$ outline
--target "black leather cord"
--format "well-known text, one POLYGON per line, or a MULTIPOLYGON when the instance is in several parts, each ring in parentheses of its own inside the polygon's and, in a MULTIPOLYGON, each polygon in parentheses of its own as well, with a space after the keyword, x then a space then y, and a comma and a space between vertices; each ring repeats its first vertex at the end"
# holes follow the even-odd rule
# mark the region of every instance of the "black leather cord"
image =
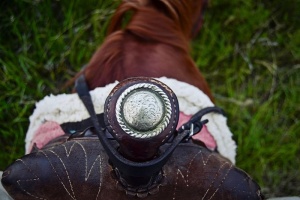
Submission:
POLYGON ((203 109, 198 112, 186 123, 178 130, 178 134, 173 139, 170 146, 163 152, 161 152, 160 156, 152 160, 144 162, 135 162, 127 159, 120 154, 110 142, 100 125, 99 121, 95 112, 94 108, 87 84, 84 75, 81 75, 76 81, 75 88, 80 98, 81 99, 90 115, 90 119, 96 131, 96 133, 108 156, 111 163, 124 179, 126 179, 126 177, 131 180, 130 182, 135 179, 134 177, 138 178, 142 177, 150 180, 160 172, 162 168, 166 163, 176 148, 178 144, 187 140, 193 135, 200 131, 204 124, 208 122, 208 120, 201 121, 201 119, 205 114, 213 112, 220 114, 225 115, 223 110, 217 107, 210 107, 203 109))
POLYGON ((189 131, 185 130, 176 137, 174 139, 171 144, 169 148, 158 157, 150 161, 144 162, 134 162, 125 158, 115 149, 112 146, 102 130, 99 123, 95 112, 90 94, 85 79, 84 75, 82 75, 77 79, 75 87, 78 94, 80 98, 84 104, 90 115, 95 129, 99 139, 105 150, 113 166, 117 168, 121 173, 127 177, 147 177, 151 178, 151 177, 159 172, 168 160, 179 143, 189 136, 189 131))

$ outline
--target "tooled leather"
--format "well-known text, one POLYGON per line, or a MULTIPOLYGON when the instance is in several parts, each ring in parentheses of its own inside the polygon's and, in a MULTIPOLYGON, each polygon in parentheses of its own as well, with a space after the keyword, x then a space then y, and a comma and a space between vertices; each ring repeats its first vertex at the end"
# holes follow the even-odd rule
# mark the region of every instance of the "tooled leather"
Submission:
MULTIPOLYGON (((127 195, 128 191, 123 188, 117 187, 118 181, 111 176, 112 169, 108 162, 108 157, 99 141, 96 137, 84 137, 80 138, 74 138, 59 145, 55 145, 24 156, 18 160, 5 170, 2 180, 3 185, 10 195, 15 199, 106 199, 133 199, 132 195, 143 196, 143 194, 135 194, 127 195)), ((178 146, 169 160, 162 170, 164 177, 164 182, 157 186, 157 194, 149 195, 144 199, 256 199, 262 199, 259 186, 243 171, 237 168, 229 161, 218 154, 210 151, 203 147, 190 143, 183 143, 178 146)), ((167 148, 169 144, 165 144, 162 148, 167 148)))

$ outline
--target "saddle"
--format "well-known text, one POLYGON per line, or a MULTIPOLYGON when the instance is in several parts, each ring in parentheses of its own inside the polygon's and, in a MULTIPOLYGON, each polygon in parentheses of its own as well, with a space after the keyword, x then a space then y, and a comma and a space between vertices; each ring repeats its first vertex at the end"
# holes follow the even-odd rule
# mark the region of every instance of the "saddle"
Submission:
POLYGON ((65 134, 51 141, 40 149, 34 148, 30 154, 26 155, 12 163, 4 172, 1 180, 4 187, 14 199, 133 199, 137 198, 156 199, 263 199, 260 188, 256 182, 245 172, 238 168, 228 159, 222 156, 216 151, 209 150, 204 143, 193 141, 192 136, 199 132, 208 121, 201 118, 205 115, 212 112, 217 114, 224 115, 222 109, 215 107, 209 107, 199 111, 191 119, 176 130, 179 117, 179 104, 176 96, 170 88, 158 80, 150 78, 138 77, 127 79, 117 84, 106 99, 103 114, 96 114, 84 76, 78 78, 75 88, 90 117, 86 120, 81 122, 61 124, 65 134), (70 133, 66 130, 76 130, 70 133))

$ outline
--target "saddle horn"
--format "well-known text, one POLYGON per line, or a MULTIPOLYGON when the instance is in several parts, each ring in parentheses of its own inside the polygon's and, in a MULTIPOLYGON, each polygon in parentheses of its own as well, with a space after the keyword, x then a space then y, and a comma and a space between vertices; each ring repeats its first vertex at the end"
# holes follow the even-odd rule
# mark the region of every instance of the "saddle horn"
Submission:
POLYGON ((148 161, 159 155, 159 147, 164 144, 176 129, 179 116, 179 108, 176 96, 166 85, 154 79, 146 78, 132 78, 124 81, 115 87, 106 100, 104 112, 104 118, 106 126, 111 134, 120 143, 120 153, 127 159, 137 162, 143 162, 148 161))

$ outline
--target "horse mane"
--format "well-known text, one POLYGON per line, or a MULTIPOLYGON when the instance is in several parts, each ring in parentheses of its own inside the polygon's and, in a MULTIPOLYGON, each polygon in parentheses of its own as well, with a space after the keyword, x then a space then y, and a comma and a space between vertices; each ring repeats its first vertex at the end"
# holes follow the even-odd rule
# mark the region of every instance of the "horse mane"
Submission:
POLYGON ((101 47, 97 50, 84 70, 78 74, 75 78, 84 73, 90 89, 93 89, 97 87, 104 86, 117 80, 120 81, 124 79, 136 76, 141 76, 158 77, 165 76, 189 83, 199 88, 212 99, 212 96, 205 80, 195 65, 189 54, 189 45, 193 23, 196 23, 191 19, 195 18, 193 11, 194 7, 191 3, 195 0, 126 0, 117 9, 111 20, 108 30, 108 35, 101 47), (129 22, 123 27, 123 23, 125 14, 130 12, 132 14, 129 22))
MULTIPOLYGON (((163 35, 156 35, 157 31, 156 27, 151 25, 155 25, 166 26, 172 24, 178 28, 180 28, 180 32, 187 38, 190 36, 193 24, 193 12, 194 5, 191 4, 191 0, 132 0, 128 1, 128 0, 122 3, 117 10, 112 19, 108 31, 108 35, 116 31, 121 29, 121 25, 123 17, 126 12, 131 11, 138 13, 143 12, 144 17, 139 19, 142 15, 138 15, 138 19, 134 22, 139 22, 143 24, 148 23, 152 24, 144 29, 148 31, 150 36, 155 38, 158 42, 163 41, 163 35), (150 15, 153 14, 153 10, 157 14, 157 11, 159 11, 161 15, 150 15), (165 16, 166 16, 172 21, 165 22, 165 16), (150 18, 145 19, 146 15, 150 18), (154 21, 157 20, 161 20, 164 19, 163 21, 154 21)), ((196 1, 199 7, 201 2, 196 1)), ((140 23, 136 25, 141 25, 140 23)), ((169 33, 168 31, 164 33, 169 33)))

